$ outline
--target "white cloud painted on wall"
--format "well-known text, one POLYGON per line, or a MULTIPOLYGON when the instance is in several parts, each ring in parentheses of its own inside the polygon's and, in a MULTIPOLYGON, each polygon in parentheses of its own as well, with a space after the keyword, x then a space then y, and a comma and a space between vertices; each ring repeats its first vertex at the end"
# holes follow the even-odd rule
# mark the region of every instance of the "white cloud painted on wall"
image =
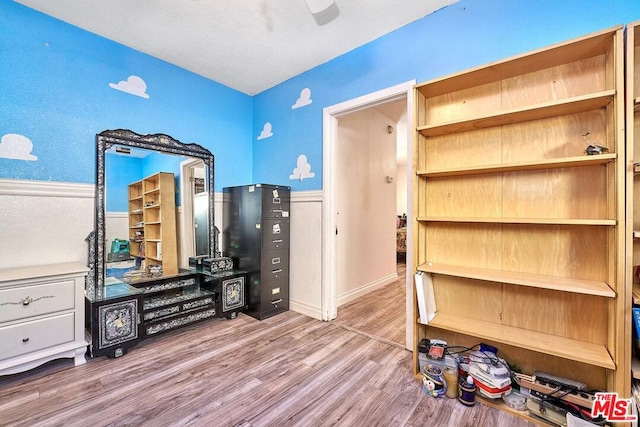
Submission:
POLYGON ((113 83, 109 83, 109 86, 114 89, 147 99, 149 99, 149 95, 146 93, 147 85, 143 79, 134 75, 130 75, 126 81, 121 81, 117 84, 113 83))
POLYGON ((272 126, 270 122, 266 122, 264 125, 262 130, 260 134, 257 138, 257 140, 261 140, 273 136, 272 130, 272 126))
POLYGON ((37 160, 39 158, 32 154, 33 144, 31 140, 24 135, 16 134, 5 134, 0 141, 0 157, 5 158, 18 160, 33 161, 37 160))
POLYGON ((302 154, 297 157, 297 167, 293 168, 293 172, 289 177, 292 181, 297 179, 301 181, 306 178, 311 178, 315 177, 315 173, 311 171, 311 166, 308 162, 306 155, 302 154))
POLYGON ((308 105, 312 103, 311 94, 311 90, 308 88, 304 88, 300 93, 300 97, 296 100, 295 104, 291 106, 291 109, 295 109, 303 107, 308 105))

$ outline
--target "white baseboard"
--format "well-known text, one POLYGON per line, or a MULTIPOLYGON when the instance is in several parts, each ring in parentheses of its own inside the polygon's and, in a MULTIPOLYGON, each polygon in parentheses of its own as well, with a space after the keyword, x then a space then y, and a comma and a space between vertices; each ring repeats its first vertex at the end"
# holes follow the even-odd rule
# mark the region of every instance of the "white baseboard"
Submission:
POLYGON ((289 305, 290 310, 322 321, 322 313, 320 308, 309 305, 298 301, 290 300, 289 305))
POLYGON ((343 295, 338 296, 337 301, 338 307, 362 296, 397 280, 398 280, 398 276, 396 272, 392 274, 375 281, 364 285, 351 291, 350 291, 343 295))

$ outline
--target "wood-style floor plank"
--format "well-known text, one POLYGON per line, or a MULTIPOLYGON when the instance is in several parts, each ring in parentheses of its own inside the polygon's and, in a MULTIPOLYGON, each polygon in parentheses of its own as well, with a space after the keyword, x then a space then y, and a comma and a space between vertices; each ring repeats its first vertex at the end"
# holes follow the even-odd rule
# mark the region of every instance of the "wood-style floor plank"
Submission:
POLYGON ((405 315, 406 283, 406 264, 398 261, 397 268, 398 279, 384 286, 343 305, 338 308, 337 318, 334 322, 346 327, 404 347, 405 343, 406 319, 405 315))
POLYGON ((0 378, 0 426, 83 426, 219 426, 223 427, 348 426, 495 426, 518 427, 531 425, 524 420, 481 405, 468 409, 455 400, 431 398, 422 392, 420 382, 413 377, 411 370, 412 354, 399 345, 376 339, 335 322, 322 322, 290 311, 262 321, 241 314, 237 319, 208 321, 145 341, 119 359, 98 358, 89 360, 85 365, 73 367, 70 359, 55 361, 25 373, 0 378))

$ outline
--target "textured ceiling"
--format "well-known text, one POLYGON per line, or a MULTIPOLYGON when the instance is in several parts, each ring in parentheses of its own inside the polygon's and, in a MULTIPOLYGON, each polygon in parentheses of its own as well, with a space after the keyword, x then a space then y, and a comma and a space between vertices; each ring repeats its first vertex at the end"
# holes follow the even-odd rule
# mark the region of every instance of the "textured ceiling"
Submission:
POLYGON ((304 0, 47 0, 14 0, 19 3, 71 24, 166 61, 250 95, 258 93, 450 4, 458 0, 335 0, 339 15, 330 22, 319 25, 304 0))

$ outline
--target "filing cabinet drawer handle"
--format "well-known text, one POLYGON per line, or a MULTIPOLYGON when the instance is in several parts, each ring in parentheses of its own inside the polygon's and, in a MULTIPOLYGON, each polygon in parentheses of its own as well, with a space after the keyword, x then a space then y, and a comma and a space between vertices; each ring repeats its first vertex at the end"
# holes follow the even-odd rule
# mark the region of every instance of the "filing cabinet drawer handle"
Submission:
POLYGON ((284 270, 281 269, 278 269, 270 271, 275 274, 280 273, 284 270))
POLYGON ((272 243, 281 243, 284 241, 281 239, 277 239, 272 241, 274 242, 272 243))
POLYGON ((271 301, 272 304, 275 305, 280 303, 284 300, 280 299, 279 299, 277 300, 271 301))
POLYGON ((0 302, 0 306, 9 305, 17 305, 28 306, 32 303, 36 302, 42 299, 50 298, 54 298, 53 294, 48 296, 43 296, 36 298, 35 299, 28 296, 24 298, 17 302, 0 302))

